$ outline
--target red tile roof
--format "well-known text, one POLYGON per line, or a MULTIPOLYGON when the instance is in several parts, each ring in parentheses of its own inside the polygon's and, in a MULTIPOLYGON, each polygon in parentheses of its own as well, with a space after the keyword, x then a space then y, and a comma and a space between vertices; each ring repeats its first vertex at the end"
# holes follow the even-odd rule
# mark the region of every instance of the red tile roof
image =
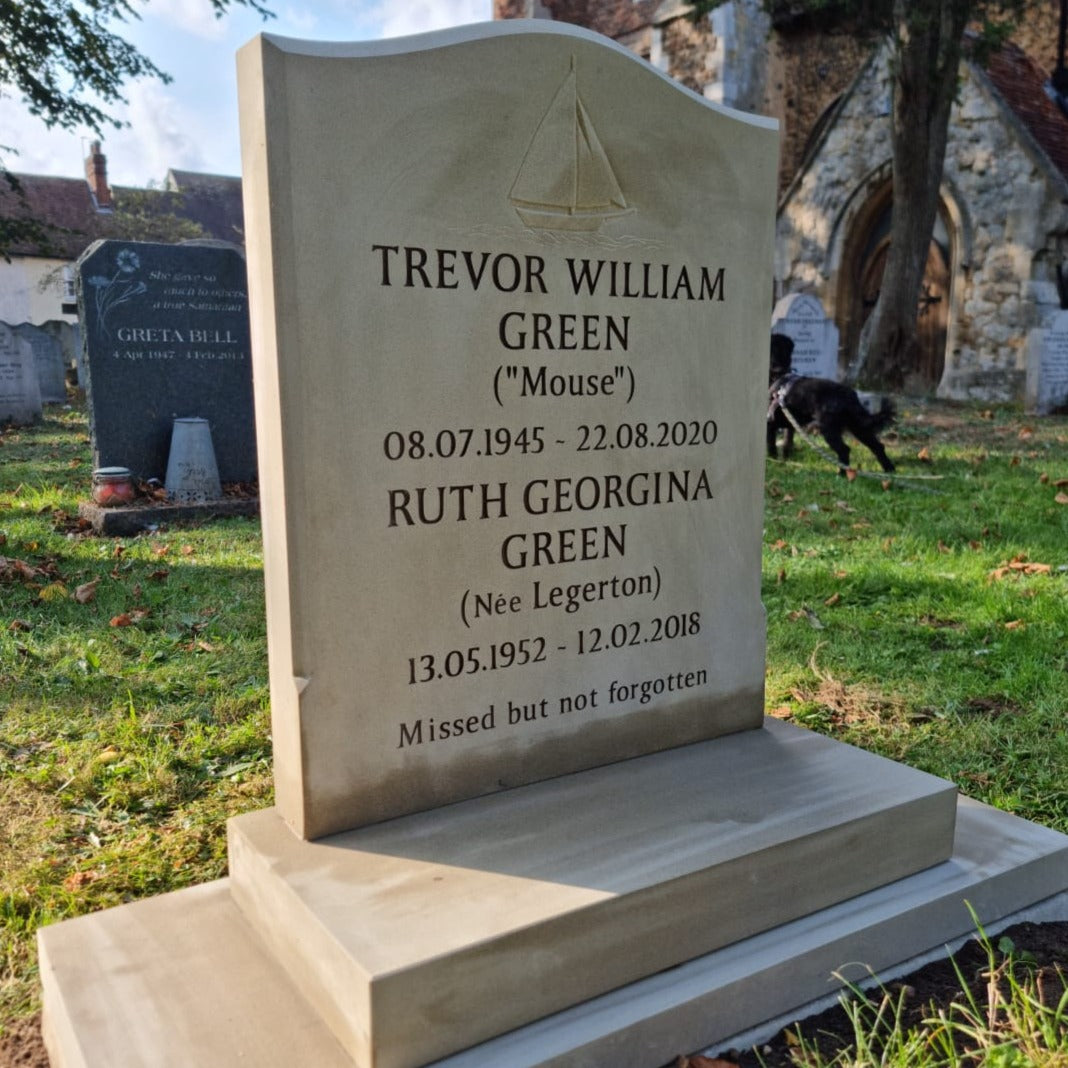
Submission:
POLYGON ((986 72, 997 91, 1053 164, 1064 176, 1068 178, 1068 119, 1046 91, 1047 75, 1032 58, 1014 45, 1008 44, 991 56, 986 65, 986 72))
MULTIPOLYGON (((15 174, 20 189, 14 191, 0 175, 0 217, 35 220, 42 225, 40 240, 29 239, 11 245, 7 250, 11 254, 76 259, 92 241, 114 235, 113 225, 121 220, 118 212, 99 212, 84 179, 21 174, 15 174)), ((170 188, 165 190, 139 190, 116 187, 112 190, 121 206, 123 193, 137 193, 139 210, 151 210, 157 205, 160 216, 177 215, 200 225, 207 236, 241 245, 243 241, 243 217, 240 178, 174 171, 168 176, 170 188)))

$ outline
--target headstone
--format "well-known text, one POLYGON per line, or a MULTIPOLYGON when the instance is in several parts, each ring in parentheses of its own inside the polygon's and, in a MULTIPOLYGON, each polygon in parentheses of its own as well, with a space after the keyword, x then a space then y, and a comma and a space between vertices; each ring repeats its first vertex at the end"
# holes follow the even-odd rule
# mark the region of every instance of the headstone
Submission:
POLYGON ((762 518, 760 430, 766 385, 758 366, 768 344, 761 303, 770 286, 774 135, 765 121, 743 122, 685 97, 670 82, 613 55, 621 73, 607 76, 601 46, 535 34, 496 49, 481 75, 495 88, 480 122, 471 122, 472 84, 456 84, 452 49, 350 63, 342 75, 324 50, 267 39, 244 59, 294 81, 285 109, 246 118, 246 138, 267 138, 271 157, 245 166, 250 282, 261 312, 253 323, 265 542, 289 552, 266 560, 278 807, 301 835, 311 837, 759 725, 763 718, 764 623, 757 582, 762 518), (434 107, 411 107, 409 78, 416 64, 435 98, 434 107), (359 159, 359 181, 338 184, 359 159), (626 93, 643 106, 618 108, 626 93), (353 612, 369 624, 353 632, 353 612))
POLYGON ((13 327, 14 332, 30 346, 34 357, 42 403, 64 403, 66 399, 66 391, 65 362, 61 345, 55 337, 40 327, 28 323, 24 323, 13 327))
POLYGON ((1060 311, 1048 327, 1031 331, 1029 339, 1026 392, 1028 408, 1039 414, 1048 414, 1054 411, 1063 411, 1068 405, 1068 311, 1060 311))
POLYGON ((31 347, 8 324, 0 323, 0 423, 28 424, 39 418, 42 412, 42 405, 35 361, 31 347))
POLYGON ((60 343, 65 368, 76 368, 77 384, 80 388, 84 388, 84 373, 82 369, 82 357, 79 324, 75 323, 70 323, 64 320, 50 320, 40 325, 40 329, 52 336, 60 343))
POLYGON ((256 479, 255 435, 248 326, 248 307, 245 262, 237 249, 102 240, 91 246, 78 262, 79 303, 86 359, 87 387, 94 466, 126 466, 140 478, 165 478, 174 418, 205 418, 210 425, 221 482, 250 482, 256 479))
POLYGON ((827 318, 818 297, 806 294, 790 294, 780 299, 773 308, 771 331, 789 336, 795 344, 792 356, 792 365, 795 372, 803 375, 838 380, 839 331, 834 322, 827 318))

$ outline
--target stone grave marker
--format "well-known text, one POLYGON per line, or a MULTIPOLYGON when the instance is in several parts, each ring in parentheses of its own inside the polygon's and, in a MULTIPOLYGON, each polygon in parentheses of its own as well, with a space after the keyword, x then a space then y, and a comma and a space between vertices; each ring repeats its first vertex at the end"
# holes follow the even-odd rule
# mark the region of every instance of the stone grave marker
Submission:
POLYGON ((64 320, 51 320, 41 324, 40 328, 57 340, 61 348, 65 368, 76 368, 76 383, 80 388, 84 388, 83 354, 81 349, 80 328, 79 323, 70 323, 64 320))
POLYGON ((13 327, 14 332, 30 346, 34 357, 42 403, 64 403, 66 399, 66 368, 62 346, 58 340, 47 331, 28 322, 13 327))
POLYGON ((0 423, 29 424, 41 416, 42 408, 36 365, 30 345, 15 332, 8 324, 0 322, 0 423))
POLYGON ((94 467, 125 466, 141 478, 165 478, 174 418, 205 418, 210 426, 220 477, 223 483, 253 481, 256 477, 255 435, 248 325, 248 305, 245 262, 237 249, 108 240, 95 243, 82 255, 77 267, 94 467))
POLYGON ((795 344, 792 356, 794 371, 803 375, 838 380, 839 331, 834 322, 827 318, 818 297, 806 294, 790 294, 780 299, 773 308, 771 330, 791 337, 795 344))
MULTIPOLYGON (((514 1068, 583 1063, 645 1068, 826 994, 828 975, 844 961, 941 946, 959 889, 977 886, 985 903, 1035 899, 1057 878, 1068 840, 1050 832, 1021 846, 973 822, 961 843, 982 845, 950 866, 958 804, 952 784, 763 716, 764 623, 760 592, 765 396, 777 151, 773 122, 722 110, 681 89, 615 43, 569 26, 503 23, 375 44, 325 44, 259 36, 238 57, 259 449, 277 807, 229 821, 229 879, 44 929, 40 936, 45 1028, 64 1062, 115 1068, 169 1049, 202 1068, 303 1063, 364 1068, 514 1068), (1027 858, 1025 886, 1004 874, 1012 858, 1027 858)), ((973 922, 959 902, 959 934, 973 922)))
POLYGON ((472 84, 452 85, 453 49, 421 53, 427 83, 445 87, 435 108, 389 107, 408 95, 409 63, 379 56, 336 78, 329 52, 266 41, 243 62, 299 81, 286 109, 245 120, 269 146, 266 159, 245 162, 246 211, 263 223, 248 234, 250 285, 261 296, 254 332, 265 542, 288 547, 289 563, 267 554, 267 578, 277 739, 274 755, 279 809, 307 838, 762 724, 763 614, 752 575, 759 566, 762 456, 751 447, 767 388, 758 367, 768 343, 759 308, 770 279, 773 134, 767 123, 740 121, 681 96, 673 85, 626 63, 618 86, 597 46, 533 34, 524 40, 523 77, 507 75, 507 47, 493 57, 494 100, 484 122, 455 124, 479 94, 472 84), (339 187, 335 175, 349 172, 362 144, 375 145, 376 162, 339 187), (636 130, 616 93, 650 93, 636 130), (375 623, 353 634, 352 612, 375 623), (317 561, 294 582, 296 560, 317 561), (716 216, 714 240, 698 220, 716 216))
POLYGON ((1026 388, 1028 407, 1039 414, 1047 414, 1055 410, 1063 410, 1068 404, 1068 311, 1060 311, 1047 328, 1034 330, 1029 335, 1027 378, 1026 388))

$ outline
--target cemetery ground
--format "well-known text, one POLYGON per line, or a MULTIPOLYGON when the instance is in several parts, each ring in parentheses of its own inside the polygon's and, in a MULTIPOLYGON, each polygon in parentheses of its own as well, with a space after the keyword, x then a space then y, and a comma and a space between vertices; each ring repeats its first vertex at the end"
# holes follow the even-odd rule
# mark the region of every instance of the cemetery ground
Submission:
MULTIPOLYGON (((225 819, 271 803, 269 712, 259 524, 236 518, 107 540, 80 529, 76 506, 88 497, 91 461, 84 409, 49 406, 37 427, 0 430, 0 1032, 0 1063, 41 1064, 33 1016, 39 1005, 33 932, 39 925, 219 877, 226 866, 225 819)), ((768 616, 767 712, 957 782, 964 794, 1068 833, 1068 421, 1030 418, 1014 408, 902 401, 897 426, 884 439, 902 478, 843 477, 803 442, 791 462, 768 462, 762 595, 768 616)), ((1068 962, 1065 926, 1053 924, 1018 932, 1013 940, 1042 966, 1068 962)), ((914 977, 912 999, 960 997, 952 968, 930 987, 914 977)), ((1045 1060, 987 1060, 1002 1065, 1068 1063, 1064 1011, 1054 1029, 1062 1051, 1045 1060)), ((803 1047, 782 1035, 764 1054, 770 1064, 787 1064, 803 1047)), ((935 1064, 912 1054, 887 1064, 935 1064)), ((1047 993, 1060 980, 1046 973, 1047 993)))

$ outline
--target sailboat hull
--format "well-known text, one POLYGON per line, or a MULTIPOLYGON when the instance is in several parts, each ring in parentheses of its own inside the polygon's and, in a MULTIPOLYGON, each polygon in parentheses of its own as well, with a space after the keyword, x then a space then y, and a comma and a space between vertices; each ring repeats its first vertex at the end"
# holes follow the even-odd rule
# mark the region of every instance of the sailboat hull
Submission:
POLYGON ((605 220, 632 213, 633 208, 579 209, 562 209, 549 206, 543 207, 535 207, 514 205, 520 219, 528 228, 588 232, 597 231, 605 220))

